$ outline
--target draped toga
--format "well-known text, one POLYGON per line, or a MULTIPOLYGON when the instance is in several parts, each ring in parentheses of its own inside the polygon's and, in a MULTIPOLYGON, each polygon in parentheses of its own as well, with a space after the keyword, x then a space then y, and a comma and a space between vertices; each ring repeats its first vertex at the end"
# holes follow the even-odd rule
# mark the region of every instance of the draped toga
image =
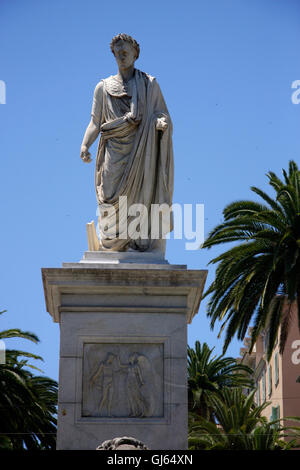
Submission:
MULTIPOLYGON (((151 239, 151 208, 153 204, 166 204, 170 207, 172 203, 173 187, 173 171, 172 123, 163 97, 159 86, 155 78, 136 69, 133 76, 125 85, 120 76, 112 76, 99 82, 95 89, 92 110, 93 120, 99 128, 101 134, 97 154, 95 180, 97 199, 100 211, 100 217, 105 217, 105 223, 100 223, 100 245, 102 250, 124 251, 130 249, 153 251, 157 245, 157 240, 151 239), (146 210, 142 224, 147 232, 141 230, 141 235, 133 238, 128 231, 128 226, 135 217, 128 209, 134 204, 143 204, 146 210), (156 130, 157 119, 163 117, 167 121, 168 127, 164 132, 156 130), (126 211, 123 205, 124 200, 123 195, 127 197, 126 211), (140 124, 127 120, 128 116, 135 119, 140 124)), ((170 228, 172 231, 172 216, 170 228)))

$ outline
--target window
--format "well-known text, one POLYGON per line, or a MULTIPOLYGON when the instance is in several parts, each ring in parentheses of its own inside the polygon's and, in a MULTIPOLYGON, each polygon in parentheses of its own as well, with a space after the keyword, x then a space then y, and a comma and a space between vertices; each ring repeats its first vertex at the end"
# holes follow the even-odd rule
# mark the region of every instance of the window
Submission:
POLYGON ((279 382, 279 367, 278 358, 278 354, 276 351, 275 356, 275 388, 278 384, 279 382))
POLYGON ((272 368, 273 367, 269 366, 268 375, 268 396, 269 398, 272 394, 272 368))
POLYGON ((268 347, 269 337, 269 331, 265 331, 263 334, 263 339, 264 353, 266 353, 268 347))

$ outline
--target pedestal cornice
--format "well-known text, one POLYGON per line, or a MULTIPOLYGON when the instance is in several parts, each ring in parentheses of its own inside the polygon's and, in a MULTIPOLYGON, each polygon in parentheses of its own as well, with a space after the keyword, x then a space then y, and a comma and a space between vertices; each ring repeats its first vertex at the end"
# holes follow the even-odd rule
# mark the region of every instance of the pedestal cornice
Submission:
POLYGON ((208 270, 199 270, 173 269, 171 264, 168 269, 135 268, 133 264, 130 269, 126 269, 117 267, 104 269, 91 267, 67 268, 42 268, 42 275, 47 309, 55 322, 60 322, 60 312, 77 309, 99 311, 127 311, 132 309, 158 313, 164 311, 183 313, 185 308, 188 323, 191 323, 194 316, 198 311, 208 270), (103 295, 110 296, 113 300, 117 295, 121 300, 123 296, 135 295, 137 299, 136 305, 128 304, 123 300, 120 305, 107 303, 103 304, 101 300, 97 301, 97 296, 103 297, 103 295), (68 298, 73 295, 83 296, 82 294, 94 296, 95 301, 92 306, 83 304, 75 306, 68 304, 68 298), (170 298, 181 296, 187 300, 180 304, 176 303, 172 304, 170 298), (151 299, 152 296, 161 297, 161 302, 157 301, 154 306, 147 303, 147 298, 151 299))

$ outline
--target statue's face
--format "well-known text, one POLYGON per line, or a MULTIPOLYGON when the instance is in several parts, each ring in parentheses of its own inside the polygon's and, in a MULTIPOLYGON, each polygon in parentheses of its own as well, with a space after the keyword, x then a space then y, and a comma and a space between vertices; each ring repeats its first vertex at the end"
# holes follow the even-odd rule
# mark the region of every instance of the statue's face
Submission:
POLYGON ((120 70, 124 70, 129 68, 129 67, 133 66, 136 59, 136 53, 135 49, 131 46, 131 44, 126 41, 120 40, 115 44, 114 49, 114 54, 120 70))
POLYGON ((114 359, 114 355, 109 355, 107 359, 107 363, 109 364, 113 363, 114 359))
POLYGON ((132 364, 135 362, 136 356, 135 354, 134 354, 130 356, 129 359, 129 363, 132 364))

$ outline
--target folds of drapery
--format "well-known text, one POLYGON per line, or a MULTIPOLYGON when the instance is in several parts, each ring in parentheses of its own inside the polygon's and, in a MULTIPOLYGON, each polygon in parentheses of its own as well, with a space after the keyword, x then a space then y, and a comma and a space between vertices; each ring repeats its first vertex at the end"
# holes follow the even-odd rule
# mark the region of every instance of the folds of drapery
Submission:
MULTIPOLYGON (((173 187, 173 172, 172 123, 159 86, 154 78, 148 76, 136 70, 132 98, 129 104, 128 111, 122 116, 119 111, 117 98, 113 97, 103 88, 104 123, 101 127, 101 135, 97 153, 95 181, 97 198, 101 215, 103 219, 100 224, 101 249, 105 250, 122 251, 133 245, 137 249, 150 251, 153 244, 151 237, 151 209, 153 204, 165 204, 170 207, 172 203, 173 187), (147 229, 147 233, 142 230, 139 238, 133 241, 127 228, 135 217, 127 211, 133 204, 141 204, 146 209, 139 220, 147 220, 143 227, 147 229), (164 132, 156 130, 157 118, 164 116, 169 126, 164 132), (137 126, 133 123, 127 120, 126 113, 142 119, 137 126)), ((172 216, 169 229, 172 230, 172 216)))

